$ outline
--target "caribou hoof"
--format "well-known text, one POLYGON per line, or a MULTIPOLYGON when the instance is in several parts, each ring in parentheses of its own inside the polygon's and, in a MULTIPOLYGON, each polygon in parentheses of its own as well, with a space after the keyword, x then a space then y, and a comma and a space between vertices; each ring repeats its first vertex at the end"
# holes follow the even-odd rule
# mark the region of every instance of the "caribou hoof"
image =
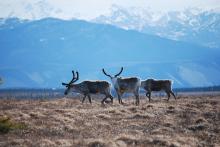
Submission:
POLYGON ((109 104, 114 102, 112 101, 107 100, 102 103, 104 103, 109 104))

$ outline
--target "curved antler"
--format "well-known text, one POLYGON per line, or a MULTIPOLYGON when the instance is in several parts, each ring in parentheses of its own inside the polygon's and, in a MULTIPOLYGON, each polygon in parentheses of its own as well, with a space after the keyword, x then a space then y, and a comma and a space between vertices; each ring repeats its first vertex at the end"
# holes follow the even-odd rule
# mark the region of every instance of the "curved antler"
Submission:
POLYGON ((121 67, 121 71, 117 74, 113 77, 115 77, 119 76, 122 72, 123 71, 123 67, 121 67))
POLYGON ((110 75, 105 72, 105 71, 103 67, 102 71, 105 75, 111 78, 111 75, 110 75))
POLYGON ((72 70, 73 78, 75 78, 75 75, 74 70, 72 70))
POLYGON ((69 84, 63 83, 62 84, 63 86, 67 86, 69 84))
POLYGON ((76 77, 74 81, 75 83, 79 78, 79 74, 77 70, 76 73, 76 77))
POLYGON ((76 76, 75 77, 75 72, 73 71, 72 70, 73 77, 71 81, 68 83, 71 84, 75 82, 79 79, 79 74, 77 70, 76 72, 76 76))
POLYGON ((79 78, 79 74, 76 70, 76 75, 75 77, 75 72, 72 70, 73 77, 71 81, 67 84, 68 83, 62 83, 63 86, 68 86, 73 83, 77 81, 79 78))
POLYGON ((73 70, 72 69, 72 73, 73 77, 71 81, 68 83, 71 84, 75 81, 76 77, 75 79, 75 74, 73 70))

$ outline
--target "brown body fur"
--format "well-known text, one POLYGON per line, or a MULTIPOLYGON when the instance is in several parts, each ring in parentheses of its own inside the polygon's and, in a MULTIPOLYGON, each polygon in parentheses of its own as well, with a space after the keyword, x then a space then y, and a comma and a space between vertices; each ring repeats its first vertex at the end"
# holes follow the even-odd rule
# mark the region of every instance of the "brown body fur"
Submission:
POLYGON ((147 91, 146 94, 146 95, 149 99, 150 102, 151 98, 151 92, 154 91, 163 91, 161 90, 165 91, 168 97, 168 101, 170 97, 170 93, 171 94, 174 96, 175 100, 176 98, 173 92, 171 86, 172 88, 172 84, 171 80, 160 80, 148 79, 146 80, 141 82, 141 87, 147 91))

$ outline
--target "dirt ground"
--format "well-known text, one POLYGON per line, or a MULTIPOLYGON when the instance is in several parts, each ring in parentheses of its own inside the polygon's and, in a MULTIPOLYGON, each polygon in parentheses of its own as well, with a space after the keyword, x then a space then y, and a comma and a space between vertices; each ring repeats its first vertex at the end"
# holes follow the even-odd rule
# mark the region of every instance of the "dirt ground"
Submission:
POLYGON ((175 101, 172 97, 168 103, 165 98, 153 98, 152 102, 148 102, 146 98, 142 98, 139 106, 134 106, 134 99, 123 99, 126 105, 119 105, 116 98, 113 104, 109 104, 101 105, 101 100, 93 100, 91 106, 87 100, 83 105, 80 98, 73 98, 30 100, 26 100, 0 99, 0 118, 9 118, 11 121, 25 124, 25 128, 11 130, 7 133, 0 134, 0 146, 84 146, 99 147, 106 146, 113 147, 119 146, 123 147, 130 146, 168 146, 172 147, 179 146, 220 146, 220 96, 195 96, 181 96, 175 101))

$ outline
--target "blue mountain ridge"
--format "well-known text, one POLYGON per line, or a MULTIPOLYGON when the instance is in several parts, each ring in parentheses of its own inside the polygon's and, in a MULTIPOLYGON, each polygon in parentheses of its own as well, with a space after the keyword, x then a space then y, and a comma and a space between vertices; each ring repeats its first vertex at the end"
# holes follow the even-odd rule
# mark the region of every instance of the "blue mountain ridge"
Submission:
POLYGON ((122 65, 125 71, 120 76, 137 76, 143 79, 149 78, 164 79, 172 79, 174 83, 174 87, 187 87, 220 85, 220 49, 212 49, 184 42, 180 42, 158 37, 158 36, 144 34, 133 30, 124 30, 110 25, 93 23, 80 20, 63 20, 52 18, 46 18, 39 20, 29 21, 27 20, 23 21, 16 18, 9 18, 11 19, 1 20, 0 31, 0 48, 1 52, 0 56, 1 60, 0 65, 0 75, 4 80, 4 84, 0 87, 17 87, 46 88, 61 87, 61 82, 68 82, 71 78, 71 70, 78 70, 80 74, 80 81, 89 79, 96 80, 110 80, 101 73, 101 68, 105 68, 109 73, 114 74, 118 72, 122 65))

